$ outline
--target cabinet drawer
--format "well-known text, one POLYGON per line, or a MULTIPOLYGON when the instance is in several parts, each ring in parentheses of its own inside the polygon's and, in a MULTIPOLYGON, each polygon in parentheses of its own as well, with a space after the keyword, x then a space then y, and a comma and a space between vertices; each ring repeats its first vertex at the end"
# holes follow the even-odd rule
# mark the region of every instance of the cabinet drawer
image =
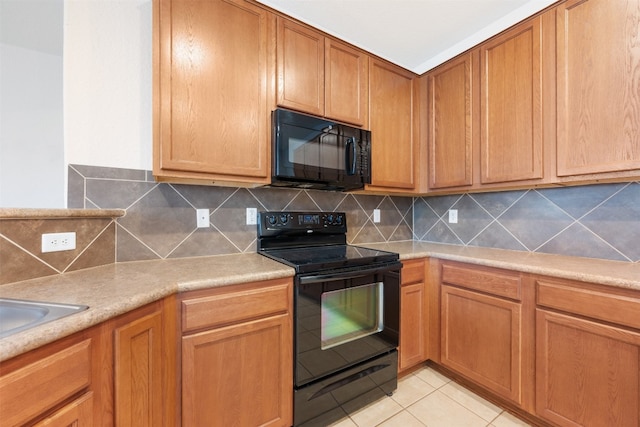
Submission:
POLYGON ((622 325, 640 329, 640 298, 634 298, 629 296, 619 295, 611 291, 572 287, 566 284, 545 280, 537 280, 537 304, 543 306, 622 325))
POLYGON ((401 272, 401 280, 403 285, 420 282, 424 281, 425 270, 424 260, 412 260, 408 261, 403 261, 403 266, 401 272))
POLYGON ((0 426, 12 426, 24 423, 43 413, 83 389, 89 387, 91 379, 91 340, 87 339, 1 377, 0 384, 0 426))
POLYGON ((484 267, 468 267, 459 265, 443 264, 442 269, 442 282, 467 288, 483 292, 516 300, 521 300, 521 279, 518 273, 509 273, 503 270, 491 269, 484 267))
POLYGON ((182 301, 182 331, 186 332, 204 328, 222 325, 289 311, 291 294, 290 287, 291 281, 275 281, 263 282, 249 286, 230 287, 225 289, 216 289, 207 294, 200 294, 196 297, 186 299, 182 301))

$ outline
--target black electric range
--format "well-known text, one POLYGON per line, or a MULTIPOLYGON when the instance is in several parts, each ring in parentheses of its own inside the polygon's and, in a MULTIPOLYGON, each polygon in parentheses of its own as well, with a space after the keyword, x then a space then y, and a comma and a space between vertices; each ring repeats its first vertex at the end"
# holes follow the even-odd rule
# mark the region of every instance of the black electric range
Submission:
POLYGON ((345 414, 385 395, 389 395, 397 388, 397 348, 399 337, 399 296, 401 265, 398 254, 346 244, 347 220, 345 212, 260 212, 258 219, 258 253, 295 268, 293 296, 294 427, 322 427, 332 423, 345 414))
POLYGON ((381 265, 398 262, 400 256, 396 253, 350 245, 346 243, 347 222, 345 212, 261 212, 258 218, 258 253, 288 265, 296 269, 297 274, 324 272, 339 269, 354 269, 381 265))

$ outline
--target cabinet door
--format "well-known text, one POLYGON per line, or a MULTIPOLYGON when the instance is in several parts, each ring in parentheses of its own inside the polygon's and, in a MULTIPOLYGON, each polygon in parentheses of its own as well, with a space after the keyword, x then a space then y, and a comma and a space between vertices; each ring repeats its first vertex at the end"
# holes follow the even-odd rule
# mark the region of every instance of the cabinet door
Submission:
POLYGON ((472 175, 473 145, 477 143, 474 139, 478 110, 474 108, 474 98, 473 93, 475 76, 478 51, 474 50, 450 61, 428 74, 427 110, 428 118, 429 174, 429 188, 435 189, 473 185, 472 175))
POLYGON ((357 125, 368 127, 368 54, 328 37, 325 40, 325 116, 332 119, 357 125))
POLYGON ((270 177, 270 112, 274 104, 272 89, 275 70, 274 56, 275 16, 252 3, 241 0, 215 0, 207 1, 185 0, 160 0, 157 7, 155 27, 154 122, 154 173, 159 180, 184 179, 216 179, 231 181, 266 183, 270 177))
POLYGON ((557 7, 557 83, 558 135, 557 150, 558 176, 564 176, 640 169, 640 97, 638 93, 640 61, 640 51, 638 47, 638 30, 640 19, 640 0, 570 0, 557 7))
POLYGON ((78 399, 62 408, 52 415, 35 424, 34 427, 91 427, 93 424, 93 393, 89 392, 78 399))
POLYGON ((425 292, 425 284, 424 286, 424 282, 401 286, 401 293, 400 337, 399 350, 399 370, 401 371, 426 360, 426 352, 425 331, 426 327, 425 292))
POLYGON ((518 404, 522 404, 521 381, 521 305, 515 302, 444 285, 441 290, 441 363, 501 396, 518 404))
POLYGON ((182 408, 183 426, 219 426, 224 427, 232 425, 251 426, 289 426, 293 423, 292 408, 293 397, 292 340, 290 315, 284 314, 215 329, 183 337, 182 344, 182 388, 183 404, 182 408))
POLYGON ((162 382, 163 352, 162 311, 156 311, 118 327, 114 330, 115 410, 115 418, 117 426, 163 426, 163 405, 169 403, 164 400, 162 382))
POLYGON ((493 39, 480 47, 481 77, 481 184, 538 179, 543 178, 543 135, 542 118, 543 110, 542 87, 542 19, 538 16, 493 39))
POLYGON ((418 149, 414 144, 414 119, 413 115, 414 89, 414 75, 403 69, 379 60, 372 59, 370 63, 370 125, 372 133, 371 152, 372 183, 368 188, 382 187, 383 190, 391 191, 395 189, 409 191, 415 188, 418 149))
POLYGON ((428 320, 428 306, 425 276, 425 260, 415 260, 403 261, 403 266, 401 274, 400 324, 399 351, 399 372, 409 368, 427 360, 428 320))
POLYGON ((560 426, 640 426, 640 334, 636 332, 543 310, 537 310, 536 373, 536 397, 537 415, 560 426))
POLYGON ((284 18, 278 17, 277 22, 277 105, 321 116, 325 114, 325 98, 324 55, 325 37, 320 33, 284 18))

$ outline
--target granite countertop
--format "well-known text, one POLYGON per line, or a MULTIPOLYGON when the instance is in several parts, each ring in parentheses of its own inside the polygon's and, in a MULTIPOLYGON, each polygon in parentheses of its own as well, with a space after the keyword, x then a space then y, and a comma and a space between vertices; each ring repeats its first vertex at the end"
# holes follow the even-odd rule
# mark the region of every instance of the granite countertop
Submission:
POLYGON ((477 247, 466 247, 455 245, 410 241, 362 245, 371 248, 399 253, 401 260, 406 259, 432 257, 447 260, 463 262, 529 273, 626 288, 640 291, 640 263, 614 261, 558 255, 477 247))
POLYGON ((0 286, 0 297, 85 305, 90 309, 0 339, 0 362, 94 325, 175 293, 293 276, 294 269, 255 253, 245 254, 149 261, 139 261, 113 264, 9 284, 0 286))
MULTIPOLYGON (((0 339, 0 361, 5 360, 175 293, 234 284, 294 276, 294 269, 255 253, 232 255, 119 263, 0 286, 0 297, 89 305, 88 310, 0 339)), ((401 260, 429 257, 475 264, 632 289, 640 291, 640 264, 475 247, 408 241, 401 242, 361 245, 367 247, 399 253, 401 260)))

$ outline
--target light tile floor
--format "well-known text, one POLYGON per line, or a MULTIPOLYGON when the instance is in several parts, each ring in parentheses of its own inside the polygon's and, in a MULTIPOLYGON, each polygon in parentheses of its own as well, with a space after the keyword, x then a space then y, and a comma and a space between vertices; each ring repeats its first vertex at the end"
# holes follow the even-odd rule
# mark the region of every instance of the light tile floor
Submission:
POLYGON ((391 397, 385 397, 373 403, 330 426, 333 427, 450 427, 521 427, 530 425, 457 384, 429 367, 425 367, 398 380, 398 388, 391 397))

